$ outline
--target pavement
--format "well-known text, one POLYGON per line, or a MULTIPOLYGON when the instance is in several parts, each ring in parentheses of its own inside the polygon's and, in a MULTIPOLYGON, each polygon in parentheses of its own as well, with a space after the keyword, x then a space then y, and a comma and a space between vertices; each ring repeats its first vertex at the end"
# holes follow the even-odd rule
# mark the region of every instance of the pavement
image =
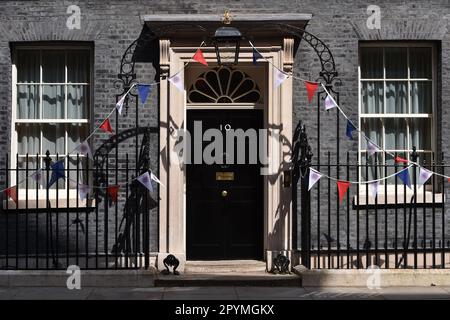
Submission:
POLYGON ((450 287, 440 287, 436 286, 424 287, 389 287, 371 290, 367 288, 339 287, 325 287, 319 288, 315 287, 305 288, 279 287, 160 287, 138 288, 116 287, 83 287, 79 290, 71 290, 61 287, 0 287, 0 300, 110 300, 450 300, 450 287))

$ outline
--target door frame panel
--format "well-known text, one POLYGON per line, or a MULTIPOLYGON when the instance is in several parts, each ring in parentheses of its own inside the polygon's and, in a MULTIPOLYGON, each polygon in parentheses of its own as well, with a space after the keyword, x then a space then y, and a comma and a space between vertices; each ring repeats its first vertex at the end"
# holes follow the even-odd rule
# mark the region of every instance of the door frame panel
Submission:
MULTIPOLYGON (((183 69, 184 65, 189 62, 196 47, 180 47, 172 46, 169 39, 160 39, 160 64, 161 68, 160 105, 160 179, 164 185, 160 187, 159 226, 159 249, 157 263, 159 268, 163 266, 162 261, 168 254, 174 254, 181 262, 179 269, 183 271, 186 258, 186 186, 185 167, 179 164, 176 155, 173 150, 178 138, 173 134, 174 130, 181 128, 185 129, 187 109, 186 98, 186 91, 182 92, 168 83, 168 78, 183 69)), ((271 136, 278 129, 283 143, 276 143, 272 139, 268 145, 268 154, 271 159, 279 158, 279 165, 271 169, 273 174, 264 178, 264 256, 270 270, 273 257, 281 251, 291 258, 292 250, 292 188, 283 186, 283 170, 291 170, 292 122, 292 78, 290 77, 278 88, 273 88, 274 69, 265 61, 257 64, 266 67, 266 86, 260 90, 265 90, 264 124, 271 136)), ((287 72, 292 71, 292 52, 293 38, 284 38, 281 44, 258 48, 263 56, 275 66, 287 72)), ((241 47, 239 61, 249 63, 253 62, 253 52, 251 47, 241 47)), ((202 50, 207 61, 213 64, 216 60, 214 48, 205 46, 202 50)), ((189 106, 190 110, 196 106, 189 106)))

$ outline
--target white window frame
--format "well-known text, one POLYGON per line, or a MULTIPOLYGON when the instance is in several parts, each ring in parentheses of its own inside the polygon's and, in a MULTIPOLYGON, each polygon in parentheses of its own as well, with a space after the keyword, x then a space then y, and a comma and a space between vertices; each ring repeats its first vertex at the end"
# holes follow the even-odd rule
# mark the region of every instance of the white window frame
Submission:
MULTIPOLYGON (((420 153, 431 153, 437 151, 436 134, 436 113, 437 93, 436 89, 437 73, 436 57, 437 49, 435 44, 430 42, 372 42, 368 43, 360 43, 360 49, 369 47, 376 48, 408 48, 407 56, 409 61, 409 48, 431 48, 432 52, 432 79, 411 78, 410 64, 408 60, 408 76, 404 79, 386 79, 385 55, 383 51, 383 79, 363 79, 361 76, 361 62, 362 50, 359 50, 358 59, 358 122, 359 128, 362 128, 362 119, 376 118, 393 119, 412 119, 416 118, 425 119, 430 119, 431 125, 431 150, 416 150, 420 153), (408 114, 400 114, 386 113, 386 82, 407 82, 408 102, 408 114), (411 83, 416 81, 428 81, 432 83, 432 103, 431 114, 411 114, 411 99, 410 97, 411 83), (373 114, 364 114, 362 108, 362 83, 365 82, 376 81, 383 82, 384 90, 383 113, 373 114)), ((411 147, 411 149, 397 150, 387 150, 393 153, 410 153, 412 150, 409 131, 410 125, 407 121, 406 130, 406 143, 407 147, 411 147)), ((358 161, 362 164, 363 155, 367 151, 361 147, 364 136, 360 133, 358 143, 358 161)), ((383 138, 381 147, 386 151, 385 126, 382 121, 383 138)), ((388 184, 388 192, 394 191, 395 186, 388 184)), ((360 167, 359 175, 362 181, 362 173, 363 168, 360 167)), ((382 160, 384 164, 386 157, 384 153, 382 160)), ((384 193, 384 186, 380 192, 384 193)), ((380 184, 384 185, 384 181, 380 184)))
MULTIPOLYGON (((11 138, 10 168, 16 168, 17 165, 16 156, 18 152, 18 139, 17 124, 24 124, 28 123, 39 124, 68 124, 72 123, 81 124, 87 124, 87 131, 91 131, 92 108, 93 98, 93 50, 91 45, 66 45, 40 44, 38 45, 18 45, 13 48, 12 53, 12 79, 11 138), (39 109, 40 119, 21 119, 17 118, 17 86, 27 84, 39 85, 39 109), (42 76, 43 72, 42 67, 42 50, 65 50, 65 76, 64 83, 43 83, 42 76), (64 86, 64 109, 65 119, 42 119, 43 108, 42 107, 42 86, 46 84, 64 86), (18 83, 17 74, 17 55, 20 50, 40 50, 40 68, 39 73, 40 81, 36 83, 18 83), (85 83, 68 82, 67 57, 67 50, 89 50, 89 80, 85 83), (88 86, 88 96, 86 100, 88 103, 86 114, 87 118, 83 119, 67 119, 67 89, 68 85, 79 85, 88 86)), ((58 203, 61 208, 67 205, 66 199, 68 194, 70 200, 76 198, 77 190, 66 181, 63 187, 59 188, 57 193, 56 189, 49 189, 49 198, 54 199, 58 196, 58 203), (69 192, 66 191, 69 186, 69 192)), ((65 164, 67 168, 67 153, 72 150, 68 150, 68 132, 66 125, 64 130, 65 148, 64 153, 59 156, 66 157, 65 164)), ((28 184, 28 200, 36 199, 36 187, 28 184)), ((16 185, 16 170, 11 170, 9 177, 9 186, 16 185)), ((18 187, 19 201, 25 200, 26 192, 23 184, 18 187)), ((41 187, 37 193, 40 201, 46 198, 46 188, 41 187)), ((40 150, 39 157, 45 157, 45 151, 42 153, 42 132, 41 130, 39 148, 40 150)), ((51 154, 52 161, 56 159, 56 154, 51 154)), ((75 158, 77 154, 72 153, 68 155, 75 158)), ((29 168, 31 175, 34 168, 29 168)), ((37 156, 29 154, 29 158, 37 156)), ((24 157, 27 155, 19 155, 19 157, 24 157)), ((80 154, 80 158, 85 157, 80 154)), ((81 207, 81 200, 79 204, 81 207)))

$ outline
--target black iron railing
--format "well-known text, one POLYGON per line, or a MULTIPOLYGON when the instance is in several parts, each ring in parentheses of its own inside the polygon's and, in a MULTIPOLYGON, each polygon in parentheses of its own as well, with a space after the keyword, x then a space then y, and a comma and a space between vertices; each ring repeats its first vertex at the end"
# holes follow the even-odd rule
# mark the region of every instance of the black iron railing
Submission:
POLYGON ((3 191, 0 215, 0 269, 64 269, 71 265, 77 265, 82 269, 148 268, 150 264, 150 252, 157 250, 151 242, 151 211, 156 207, 156 203, 147 189, 134 179, 146 166, 135 167, 132 157, 122 153, 123 159, 112 157, 100 162, 97 155, 93 161, 81 156, 58 156, 52 158, 48 153, 42 158, 42 169, 37 161, 32 161, 30 156, 24 157, 20 163, 17 155, 14 168, 8 162, 3 170, 6 177, 6 186, 17 186, 17 190, 12 196, 3 191), (62 160, 65 168, 61 173, 63 177, 53 184, 49 183, 53 174, 51 164, 62 160), (116 202, 107 191, 108 186, 120 184, 118 200, 116 202), (80 194, 80 183, 90 187, 86 198, 80 194), (40 170, 42 180, 31 176, 40 170), (114 169, 121 165, 120 171, 114 169))
POLYGON ((307 139, 305 128, 299 127, 297 158, 297 187, 299 194, 294 191, 294 199, 299 199, 297 222, 300 240, 294 243, 300 253, 302 264, 309 268, 366 268, 374 265, 383 268, 447 268, 450 264, 450 223, 450 212, 446 212, 447 175, 448 167, 443 161, 443 155, 430 154, 427 162, 415 152, 410 152, 410 160, 435 173, 422 187, 418 183, 419 166, 413 164, 409 169, 411 188, 407 187, 396 173, 400 172, 412 164, 386 163, 377 163, 376 156, 372 163, 367 155, 359 157, 357 153, 347 152, 338 163, 335 156, 329 152, 322 156, 326 160, 315 164, 307 139), (310 166, 330 177, 338 177, 342 180, 359 182, 391 176, 393 177, 382 182, 377 196, 372 197, 368 184, 352 184, 342 203, 339 199, 336 181, 326 178, 322 179, 308 192, 309 170, 310 166))

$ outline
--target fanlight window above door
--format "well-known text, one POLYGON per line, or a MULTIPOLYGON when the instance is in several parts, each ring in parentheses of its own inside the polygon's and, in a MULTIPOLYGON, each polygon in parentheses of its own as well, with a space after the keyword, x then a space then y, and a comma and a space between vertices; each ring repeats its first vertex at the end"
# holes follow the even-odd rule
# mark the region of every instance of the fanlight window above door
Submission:
POLYGON ((226 67, 222 67, 220 68, 215 68, 201 74, 190 88, 187 97, 189 103, 214 103, 218 104, 227 103, 261 103, 261 93, 259 87, 249 75, 241 71, 226 67))

